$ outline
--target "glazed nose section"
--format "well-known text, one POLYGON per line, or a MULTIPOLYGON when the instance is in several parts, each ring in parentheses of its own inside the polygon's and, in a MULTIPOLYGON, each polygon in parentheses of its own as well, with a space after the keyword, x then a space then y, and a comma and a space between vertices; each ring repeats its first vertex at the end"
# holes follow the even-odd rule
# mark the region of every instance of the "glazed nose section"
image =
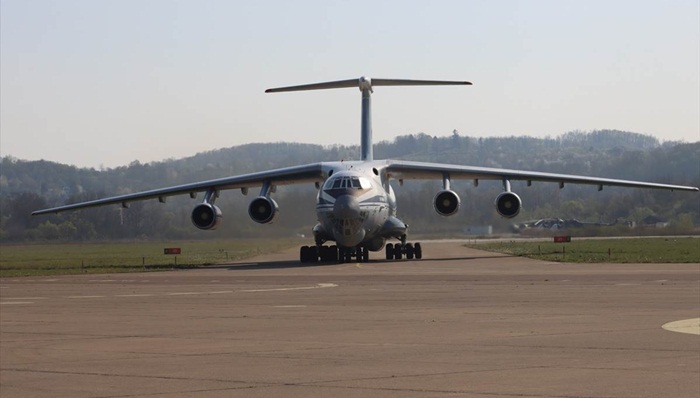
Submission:
POLYGON ((360 207, 358 202, 353 196, 347 195, 342 195, 336 199, 333 209, 333 212, 336 218, 341 219, 355 219, 360 217, 360 207))

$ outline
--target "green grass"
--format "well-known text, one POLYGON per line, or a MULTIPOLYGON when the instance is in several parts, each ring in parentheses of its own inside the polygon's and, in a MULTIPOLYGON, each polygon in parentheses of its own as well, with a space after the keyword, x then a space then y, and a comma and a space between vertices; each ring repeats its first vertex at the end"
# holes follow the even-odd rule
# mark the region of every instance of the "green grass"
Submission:
POLYGON ((154 242, 85 243, 67 244, 1 244, 0 249, 0 277, 8 277, 87 273, 132 272, 179 268, 190 268, 233 261, 247 258, 260 254, 278 251, 298 244, 298 240, 292 239, 281 240, 253 240, 154 242), (181 255, 165 255, 162 250, 167 247, 181 247, 181 255))
POLYGON ((572 238, 572 242, 568 243, 538 242, 499 242, 470 244, 469 247, 484 250, 550 261, 581 263, 700 263, 700 238, 683 238, 666 237, 662 238, 599 239, 582 239, 572 238))

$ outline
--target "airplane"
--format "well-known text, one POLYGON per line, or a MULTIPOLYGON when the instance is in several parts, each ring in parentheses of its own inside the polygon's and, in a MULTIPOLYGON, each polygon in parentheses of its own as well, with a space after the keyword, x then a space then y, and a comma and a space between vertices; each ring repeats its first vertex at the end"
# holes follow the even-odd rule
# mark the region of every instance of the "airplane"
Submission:
POLYGON ((512 218, 518 215, 522 206, 521 198, 511 190, 511 181, 524 179, 529 187, 533 181, 558 183, 561 189, 567 183, 596 185, 599 191, 605 186, 617 186, 699 192, 697 187, 529 171, 395 160, 375 160, 373 156, 371 117, 371 95, 375 87, 396 86, 472 85, 467 81, 447 81, 368 78, 363 76, 358 79, 343 80, 267 89, 266 93, 347 88, 359 88, 361 95, 361 159, 354 161, 321 162, 216 179, 106 198, 35 211, 31 215, 38 215, 119 203, 126 209, 133 200, 157 199, 163 204, 168 196, 189 194, 194 200, 199 192, 204 192, 203 201, 192 209, 191 219, 196 228, 213 231, 222 220, 222 210, 214 204, 222 190, 240 189, 245 196, 251 188, 260 187, 259 194, 249 203, 248 214, 256 222, 262 224, 272 223, 280 211, 278 205, 271 195, 279 185, 314 183, 318 191, 316 202, 317 223, 313 228, 314 245, 300 247, 299 258, 301 263, 326 262, 368 262, 369 251, 377 252, 385 249, 385 260, 422 259, 421 243, 410 243, 407 239, 408 226, 397 217, 397 199, 391 184, 391 180, 422 179, 442 180, 442 189, 437 192, 433 200, 434 209, 441 216, 447 217, 456 214, 460 207, 460 196, 450 187, 453 180, 471 180, 476 187, 482 179, 502 181, 503 190, 495 199, 495 207, 498 214, 505 218, 512 218), (399 242, 387 243, 391 239, 399 242))

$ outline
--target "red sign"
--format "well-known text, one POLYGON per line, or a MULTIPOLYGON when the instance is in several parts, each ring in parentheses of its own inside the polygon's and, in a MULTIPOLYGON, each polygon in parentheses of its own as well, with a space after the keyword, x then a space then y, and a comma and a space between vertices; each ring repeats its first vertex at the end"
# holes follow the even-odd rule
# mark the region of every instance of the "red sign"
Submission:
POLYGON ((564 243, 571 242, 571 236, 554 236, 554 243, 564 243))
POLYGON ((165 248, 164 250, 164 254, 167 255, 174 255, 181 254, 181 248, 165 248))

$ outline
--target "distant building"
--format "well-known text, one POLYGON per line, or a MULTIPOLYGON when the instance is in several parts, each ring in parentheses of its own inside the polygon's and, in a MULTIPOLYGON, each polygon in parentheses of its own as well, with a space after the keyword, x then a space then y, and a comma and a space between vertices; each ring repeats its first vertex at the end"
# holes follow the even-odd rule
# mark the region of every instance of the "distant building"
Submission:
POLYGON ((670 222, 657 216, 653 215, 649 215, 640 221, 639 226, 644 227, 665 228, 669 226, 670 222))

